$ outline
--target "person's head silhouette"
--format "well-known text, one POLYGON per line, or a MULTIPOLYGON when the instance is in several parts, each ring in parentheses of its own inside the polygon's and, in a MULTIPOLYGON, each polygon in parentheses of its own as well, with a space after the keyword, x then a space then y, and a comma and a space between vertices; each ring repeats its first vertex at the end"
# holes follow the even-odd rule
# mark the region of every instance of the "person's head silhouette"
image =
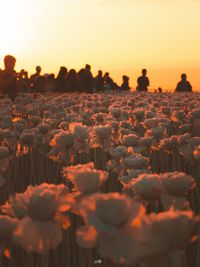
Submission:
POLYGON ((147 70, 146 69, 142 69, 142 75, 145 76, 147 75, 147 70))
POLYGON ((103 73, 100 69, 98 72, 98 75, 102 77, 103 75, 103 73))
POLYGON ((188 80, 187 79, 187 76, 184 72, 181 76, 181 80, 184 81, 188 80))
POLYGON ((4 62, 5 70, 10 71, 14 70, 15 65, 16 61, 15 57, 11 56, 12 55, 8 55, 4 57, 4 62))
POLYGON ((60 69, 60 73, 66 74, 67 76, 67 68, 63 66, 61 66, 60 69))
POLYGON ((91 66, 88 64, 86 64, 85 69, 85 70, 90 71, 91 70, 91 66))
POLYGON ((104 78, 108 78, 109 77, 109 73, 107 71, 104 75, 104 78))
POLYGON ((129 77, 125 75, 123 75, 122 78, 124 83, 129 81, 129 77))
POLYGON ((41 67, 40 66, 36 66, 36 73, 39 75, 41 72, 41 67))

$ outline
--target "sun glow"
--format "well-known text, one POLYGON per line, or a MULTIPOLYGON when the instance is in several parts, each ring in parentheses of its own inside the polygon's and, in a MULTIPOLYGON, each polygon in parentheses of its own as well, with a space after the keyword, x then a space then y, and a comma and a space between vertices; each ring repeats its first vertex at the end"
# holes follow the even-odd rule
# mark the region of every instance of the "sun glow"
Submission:
POLYGON ((27 25, 23 25, 23 10, 22 6, 20 6, 19 2, 14 0, 8 0, 6 1, 2 1, 1 3, 0 20, 0 32, 1 36, 0 47, 0 56, 4 56, 6 54, 18 54, 20 51, 24 46, 26 42, 25 40, 28 36, 25 27, 27 25))
POLYGON ((200 1, 182 0, 171 1, 139 0, 72 0, 2 0, 0 11, 0 68, 3 68, 3 57, 7 54, 13 54, 17 59, 16 70, 25 69, 30 73, 34 72, 36 65, 40 65, 45 73, 57 72, 60 66, 79 69, 88 63, 92 66, 92 70, 95 76, 99 69, 110 72, 113 79, 120 85, 122 74, 129 75, 131 87, 135 88, 137 79, 143 67, 147 68, 152 90, 160 87, 174 90, 182 72, 186 72, 193 88, 199 90, 200 78, 200 54, 199 50, 200 38, 197 33, 200 26, 199 14, 200 6, 200 1))

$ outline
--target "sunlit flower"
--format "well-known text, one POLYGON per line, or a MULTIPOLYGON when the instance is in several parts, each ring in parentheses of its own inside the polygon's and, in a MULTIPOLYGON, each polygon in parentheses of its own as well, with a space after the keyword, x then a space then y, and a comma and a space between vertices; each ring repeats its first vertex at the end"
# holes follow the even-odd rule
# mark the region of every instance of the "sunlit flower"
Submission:
POLYGON ((191 176, 184 173, 178 172, 173 172, 171 173, 165 173, 161 175, 161 179, 166 191, 169 195, 180 196, 184 196, 190 191, 195 188, 196 184, 194 179, 191 176))
POLYGON ((83 193, 89 193, 98 192, 99 189, 103 182, 107 179, 108 173, 104 171, 94 169, 94 164, 92 163, 88 163, 88 164, 72 166, 64 168, 63 172, 64 176, 70 180, 75 185, 76 189, 83 193))
POLYGON ((142 174, 136 179, 132 179, 128 185, 128 187, 132 190, 136 197, 138 197, 141 199, 146 200, 150 200, 158 199, 163 191, 164 193, 164 188, 161 180, 159 175, 155 174, 142 174))

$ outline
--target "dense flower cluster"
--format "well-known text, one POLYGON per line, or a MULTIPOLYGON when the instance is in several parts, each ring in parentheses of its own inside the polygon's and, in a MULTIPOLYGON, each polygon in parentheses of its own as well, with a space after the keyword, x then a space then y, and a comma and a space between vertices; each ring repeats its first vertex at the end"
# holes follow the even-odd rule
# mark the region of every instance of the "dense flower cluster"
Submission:
MULTIPOLYGON (((69 216, 73 218, 72 232, 76 232, 78 244, 85 248, 96 248, 101 257, 110 259, 121 264, 139 264, 143 267, 169 267, 176 266, 174 262, 180 260, 179 254, 189 243, 193 234, 199 235, 198 219, 195 215, 199 209, 200 117, 199 105, 200 94, 153 94, 137 92, 133 94, 120 93, 116 94, 92 94, 77 93, 52 95, 28 94, 21 94, 13 101, 5 97, 0 99, 0 175, 1 197, 0 232, 1 252, 13 244, 20 246, 29 252, 45 253, 63 243, 62 252, 74 242, 71 232, 63 241, 63 231, 70 227, 69 216)), ((197 266, 196 262, 190 266, 197 266)))

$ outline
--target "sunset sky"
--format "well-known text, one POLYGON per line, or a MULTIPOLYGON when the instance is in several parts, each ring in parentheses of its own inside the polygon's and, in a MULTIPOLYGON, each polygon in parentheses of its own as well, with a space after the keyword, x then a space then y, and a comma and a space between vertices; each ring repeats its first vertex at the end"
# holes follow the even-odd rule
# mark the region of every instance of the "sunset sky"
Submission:
POLYGON ((200 88, 200 11, 200 0, 7 0, 1 1, 0 16, 0 68, 3 67, 3 58, 5 54, 14 54, 17 59, 17 70, 24 68, 32 73, 36 64, 41 65, 44 73, 57 72, 60 66, 64 65, 70 68, 80 68, 87 63, 91 64, 93 72, 96 76, 97 70, 109 71, 112 77, 120 84, 122 75, 126 74, 130 77, 132 87, 136 87, 136 80, 143 67, 148 68, 148 75, 151 81, 151 87, 156 89, 160 86, 164 89, 174 89, 182 72, 186 72, 195 90, 200 88))

